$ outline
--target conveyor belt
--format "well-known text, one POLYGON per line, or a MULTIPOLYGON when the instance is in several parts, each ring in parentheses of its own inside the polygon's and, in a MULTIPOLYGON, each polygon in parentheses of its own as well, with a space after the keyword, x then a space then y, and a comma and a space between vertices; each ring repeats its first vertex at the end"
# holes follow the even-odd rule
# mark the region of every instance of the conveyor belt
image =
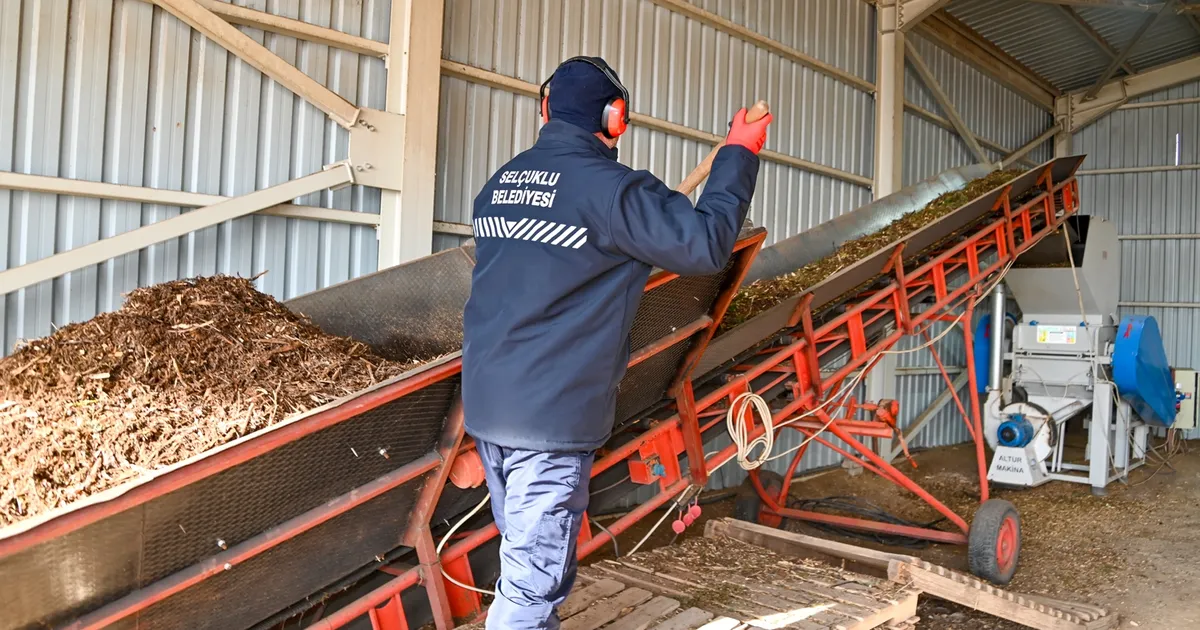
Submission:
MULTIPOLYGON (((842 242, 875 232, 906 213, 919 209, 942 193, 960 188, 973 179, 990 172, 990 167, 976 165, 949 171, 898 193, 862 207, 835 220, 787 239, 762 250, 747 275, 746 283, 791 273, 834 252, 842 242)), ((988 217, 1005 186, 1012 186, 1011 198, 1019 198, 1035 189, 1044 165, 1027 172, 1006 185, 995 188, 950 213, 827 278, 807 291, 813 294, 813 311, 818 313, 832 309, 844 297, 858 289, 867 287, 877 280, 895 246, 904 241, 911 255, 905 261, 918 257, 920 253, 988 217)), ((702 379, 722 367, 729 367, 738 357, 769 340, 785 328, 803 295, 795 295, 737 327, 718 336, 709 344, 693 375, 697 379, 702 379)), ((1062 181, 1072 176, 1082 162, 1082 155, 1052 160, 1054 181, 1062 181)))

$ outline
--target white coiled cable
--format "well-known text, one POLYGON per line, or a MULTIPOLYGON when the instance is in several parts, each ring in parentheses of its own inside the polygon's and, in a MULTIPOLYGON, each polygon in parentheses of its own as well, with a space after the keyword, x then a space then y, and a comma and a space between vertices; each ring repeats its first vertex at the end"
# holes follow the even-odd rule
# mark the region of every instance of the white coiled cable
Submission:
POLYGON ((773 449, 775 435, 772 413, 764 398, 752 392, 745 392, 736 397, 728 410, 726 418, 729 435, 737 447, 737 462, 746 471, 757 469, 768 461, 773 449), (750 408, 754 410, 765 429, 761 435, 753 440, 749 440, 749 425, 740 419, 750 408), (760 444, 762 448, 758 454, 752 457, 752 453, 760 444))

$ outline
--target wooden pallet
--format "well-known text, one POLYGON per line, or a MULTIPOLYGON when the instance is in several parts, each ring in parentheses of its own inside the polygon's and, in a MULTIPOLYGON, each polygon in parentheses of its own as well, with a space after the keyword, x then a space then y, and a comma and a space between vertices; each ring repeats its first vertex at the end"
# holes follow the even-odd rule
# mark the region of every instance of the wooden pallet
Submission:
POLYGON ((971 576, 922 561, 893 561, 889 565, 889 574, 894 581, 913 585, 924 593, 994 615, 1038 630, 1105 630, 1118 627, 1119 617, 1102 608, 1080 603, 1060 601, 1044 597, 1019 594, 995 587, 971 576))
POLYGON ((870 575, 885 576, 895 582, 909 586, 927 595, 950 601, 1032 628, 1043 630, 1103 630, 1119 627, 1119 616, 1103 608, 1081 603, 1061 601, 1045 597, 1020 594, 994 587, 971 576, 928 563, 912 556, 877 551, 731 519, 708 522, 705 535, 729 537, 765 547, 786 555, 825 560, 870 575))
POLYGON ((918 590, 885 580, 859 575, 818 562, 792 562, 766 549, 733 540, 693 539, 672 547, 639 554, 630 559, 606 560, 580 569, 577 587, 558 610, 563 630, 734 630, 792 628, 804 630, 867 630, 878 628, 909 630, 914 629, 918 590))

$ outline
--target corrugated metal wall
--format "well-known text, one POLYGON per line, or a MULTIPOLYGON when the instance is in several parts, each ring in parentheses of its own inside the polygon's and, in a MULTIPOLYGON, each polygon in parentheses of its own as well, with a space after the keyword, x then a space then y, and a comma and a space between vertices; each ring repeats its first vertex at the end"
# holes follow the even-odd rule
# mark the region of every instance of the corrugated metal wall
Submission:
MULTIPOLYGON (((306 175, 346 156, 348 133, 310 105, 152 4, 136 0, 5 0, 0 3, 0 170, 228 196, 240 195, 306 175)), ((378 243, 373 228, 275 217, 247 217, 197 232, 7 296, 0 300, 5 354, 20 339, 41 337, 59 326, 119 307, 122 293, 137 287, 182 277, 219 273, 249 276, 264 272, 259 287, 284 299, 375 270, 378 243)), ((179 214, 180 208, 0 190, 0 263, 9 268, 179 214)), ((243 27, 244 32, 358 106, 383 108, 386 71, 381 60, 243 27)), ((237 3, 374 39, 386 38, 390 7, 388 0, 249 1, 237 3)), ((380 192, 356 187, 296 200, 299 204, 379 213, 380 192)))
MULTIPOLYGON (((13 0, 0 5, 0 170, 236 196, 306 174, 346 156, 347 134, 309 105, 149 3, 138 0, 13 0)), ((711 134, 723 134, 734 109, 761 97, 771 102, 777 118, 767 148, 868 179, 872 174, 873 97, 868 93, 648 0, 446 0, 444 58, 538 84, 562 58, 580 53, 601 54, 614 64, 632 90, 634 110, 711 134)), ((121 293, 146 284, 203 273, 267 274, 259 282, 262 288, 283 299, 374 270, 378 246, 372 229, 273 217, 252 217, 229 222, 6 297, 3 303, 5 353, 17 339, 46 335, 53 327, 120 306, 121 293)), ((443 77, 439 133, 436 220, 468 224, 471 201, 490 172, 534 141, 538 125, 534 99, 452 77, 443 77)), ((698 6, 869 82, 874 80, 874 11, 862 0, 696 0, 698 6)), ((177 208, 0 191, 0 246, 10 267, 178 214, 177 208)), ((912 39, 971 127, 987 139, 1013 149, 1044 130, 1050 116, 926 40, 912 39)), ((752 218, 779 240, 851 210, 871 200, 866 186, 768 161, 762 170, 752 218)), ((381 60, 245 28, 242 30, 359 106, 382 108, 386 71, 381 60)), ((382 41, 387 37, 388 0, 235 0, 239 4, 382 41)), ((676 183, 704 156, 707 144, 637 127, 622 143, 622 161, 676 183)), ((972 161, 962 141, 940 127, 908 114, 905 179, 908 183, 972 161)), ((373 213, 379 212, 379 192, 354 188, 300 199, 298 203, 373 213)), ((898 377, 908 420, 943 387, 926 373, 898 377)), ((912 72, 906 86, 908 100, 927 110, 940 110, 912 72)), ((940 423, 924 438, 929 444, 959 441, 963 435, 940 423)), ((435 249, 457 245, 461 237, 437 234, 435 249)), ((947 364, 961 364, 959 352, 944 350, 947 364)), ((813 458, 815 466, 833 459, 828 453, 813 458)))
MULTIPOLYGON (((1121 307, 1121 314, 1152 314, 1159 322, 1173 366, 1200 368, 1200 300, 1200 240, 1184 238, 1165 238, 1152 240, 1122 240, 1121 302, 1160 302, 1181 304, 1168 307, 1121 307)), ((1074 136, 1074 152, 1088 155, 1082 170, 1200 165, 1200 102, 1115 111, 1074 136)), ((1121 235, 1159 235, 1200 234, 1200 169, 1161 172, 1085 175, 1079 178, 1084 212, 1111 220, 1121 235)), ((1142 103, 1200 97, 1200 80, 1138 99, 1142 103)))
MULTIPOLYGON (((630 91, 633 110, 705 132, 723 135, 736 108, 762 97, 775 109, 775 122, 766 148, 867 177, 871 177, 873 101, 871 95, 646 0, 584 0, 564 4, 555 0, 447 0, 443 57, 538 85, 562 59, 579 54, 598 54, 611 62, 630 91)), ((536 99, 448 77, 443 79, 439 153, 439 182, 435 220, 469 224, 471 201, 489 175, 513 155, 533 144, 538 126, 536 99)), ((697 2, 699 6, 772 37, 868 80, 872 71, 873 14, 869 7, 857 0, 811 0, 807 2, 697 2)), ((784 238, 870 201, 870 191, 863 187, 777 163, 763 162, 752 218, 769 229, 772 239, 784 238)), ((622 163, 651 171, 671 185, 679 182, 704 156, 711 146, 635 126, 619 147, 622 163)))
MULTIPOLYGON (((773 105, 775 120, 766 148, 869 178, 872 174, 874 107, 872 95, 690 18, 672 12, 650 0, 585 0, 565 4, 552 0, 447 0, 443 55, 447 59, 537 84, 550 74, 561 59, 578 54, 599 54, 614 66, 632 93, 633 110, 720 136, 736 108, 762 97, 773 105)), ((539 125, 535 99, 453 77, 443 77, 439 149, 439 178, 435 220, 468 224, 472 200, 491 173, 516 153, 532 145, 539 125)), ((865 80, 874 81, 874 10, 861 0, 753 1, 705 0, 694 4, 865 80)), ((971 128, 978 134, 1004 147, 1017 148, 1046 130, 1052 116, 927 40, 913 35, 912 40, 971 128)), ((778 163, 764 162, 752 211, 754 221, 770 230, 768 245, 870 202, 868 188, 778 163)), ((976 161, 963 142, 953 133, 909 112, 905 117, 905 184, 913 183, 944 170, 976 161)), ((680 181, 711 147, 704 144, 637 127, 621 144, 621 161, 635 168, 647 168, 671 185, 680 181)), ((906 100, 931 112, 942 113, 930 93, 911 70, 906 79, 906 100)), ((457 247, 462 238, 439 235, 435 247, 457 247)), ((1049 159, 1049 145, 1036 149, 1031 159, 1049 159)))

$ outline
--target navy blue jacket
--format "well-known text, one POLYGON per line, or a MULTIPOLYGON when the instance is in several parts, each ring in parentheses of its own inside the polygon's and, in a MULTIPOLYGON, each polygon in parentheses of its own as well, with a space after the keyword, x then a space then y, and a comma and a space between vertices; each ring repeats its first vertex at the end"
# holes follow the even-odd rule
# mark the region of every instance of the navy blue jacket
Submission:
POLYGON ((696 206, 646 171, 634 171, 616 161, 616 152, 579 127, 553 120, 542 128, 538 141, 495 173, 475 200, 473 221, 477 262, 473 272, 471 294, 465 308, 462 391, 467 433, 479 439, 510 448, 550 451, 590 451, 605 444, 613 428, 617 385, 624 375, 630 353, 629 330, 653 266, 683 275, 705 275, 720 272, 729 260, 755 188, 759 158, 741 146, 723 147, 715 158, 709 180, 696 206))

